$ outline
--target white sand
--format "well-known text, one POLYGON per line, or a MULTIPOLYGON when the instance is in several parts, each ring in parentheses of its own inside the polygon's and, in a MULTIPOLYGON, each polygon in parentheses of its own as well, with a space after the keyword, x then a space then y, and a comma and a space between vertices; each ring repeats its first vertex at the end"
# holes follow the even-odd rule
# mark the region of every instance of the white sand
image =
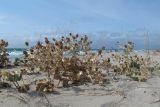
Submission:
MULTIPOLYGON (((55 92, 52 94, 46 94, 47 100, 46 99, 43 95, 35 92, 35 86, 33 85, 32 84, 31 89, 28 93, 22 94, 24 93, 19 93, 14 89, 16 88, 5 89, 1 89, 0 98, 0 107, 160 107, 160 71, 155 71, 153 77, 149 78, 147 82, 139 82, 133 81, 129 78, 124 76, 120 76, 118 77, 119 81, 117 82, 111 82, 111 84, 107 84, 104 86, 97 85, 93 85, 89 84, 90 85, 75 86, 67 88, 55 88, 55 92)), ((31 75, 33 76, 25 76, 24 78, 25 82, 32 82, 36 79, 40 77, 36 75, 31 75)), ((153 54, 151 58, 156 61, 159 57, 159 54, 157 55, 153 54)))
POLYGON ((55 94, 50 94, 46 95, 46 96, 49 101, 49 105, 46 99, 42 95, 37 93, 33 90, 25 94, 19 93, 14 90, 16 89, 3 89, 1 93, 0 94, 0 107, 49 107, 50 104, 51 106, 52 107, 160 107, 160 101, 159 103, 160 97, 160 82, 159 84, 160 79, 158 76, 154 76, 154 77, 150 79, 145 83, 140 83, 133 81, 126 81, 126 80, 110 84, 105 86, 105 87, 97 85, 85 86, 76 86, 68 88, 60 89, 56 89, 57 92, 53 93, 55 94))

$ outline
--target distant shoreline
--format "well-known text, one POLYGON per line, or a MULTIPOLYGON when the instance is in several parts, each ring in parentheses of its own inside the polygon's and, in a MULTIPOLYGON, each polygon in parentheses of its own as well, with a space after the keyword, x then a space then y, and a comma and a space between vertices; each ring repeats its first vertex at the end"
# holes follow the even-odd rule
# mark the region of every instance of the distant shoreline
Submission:
MULTIPOLYGON (((8 51, 15 51, 13 50, 21 51, 27 49, 25 48, 7 48, 8 51)), ((111 48, 109 49, 104 49, 107 50, 124 50, 122 49, 111 48)), ((147 49, 133 49, 136 50, 149 50, 147 49)), ((148 49, 151 50, 160 50, 160 49, 148 49)), ((100 50, 98 49, 94 49, 94 48, 91 50, 100 50)))

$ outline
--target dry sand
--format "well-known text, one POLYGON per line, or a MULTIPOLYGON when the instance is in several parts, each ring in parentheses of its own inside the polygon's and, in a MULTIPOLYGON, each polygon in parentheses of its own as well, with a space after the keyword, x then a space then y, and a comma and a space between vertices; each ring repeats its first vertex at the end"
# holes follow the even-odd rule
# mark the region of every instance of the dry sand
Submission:
MULTIPOLYGON (((104 86, 96 85, 91 85, 91 84, 79 86, 75 86, 67 88, 55 88, 55 92, 52 94, 45 94, 35 92, 35 86, 33 85, 31 86, 31 90, 27 93, 18 93, 15 89, 14 87, 9 89, 1 89, 0 96, 0 107, 160 107, 160 71, 155 71, 153 75, 146 81, 148 82, 139 82, 133 81, 129 78, 125 76, 119 76, 117 77, 118 81, 113 81, 109 84, 105 84, 104 86)), ((32 82, 32 84, 34 84, 34 80, 38 79, 40 76, 36 75, 31 75, 33 76, 25 76, 24 79, 25 82, 32 82)), ((151 56, 152 60, 160 61, 156 59, 158 59, 160 55, 159 54, 151 53, 151 56)), ((18 69, 20 68, 15 68, 18 69)), ((12 70, 14 69, 9 69, 12 70)))

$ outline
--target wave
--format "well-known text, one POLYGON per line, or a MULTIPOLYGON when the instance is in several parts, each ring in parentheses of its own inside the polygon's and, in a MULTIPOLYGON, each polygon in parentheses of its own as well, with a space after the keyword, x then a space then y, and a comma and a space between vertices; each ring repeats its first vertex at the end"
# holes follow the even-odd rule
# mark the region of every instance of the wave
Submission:
MULTIPOLYGON (((23 56, 23 53, 24 49, 8 49, 8 52, 9 56, 7 57, 12 58, 19 58, 23 56)), ((139 52, 143 52, 145 50, 134 50, 134 52, 139 53, 139 52)), ((99 50, 97 49, 92 49, 92 52, 95 53, 99 50)), ((79 54, 82 55, 85 53, 82 51, 80 51, 79 54)), ((119 50, 120 53, 122 50, 119 50)), ((108 51, 110 50, 106 50, 106 52, 108 51)), ((112 49, 112 51, 113 51, 113 50, 112 49)))
POLYGON ((23 56, 23 51, 12 51, 8 52, 10 58, 14 58, 17 57, 17 58, 23 56))

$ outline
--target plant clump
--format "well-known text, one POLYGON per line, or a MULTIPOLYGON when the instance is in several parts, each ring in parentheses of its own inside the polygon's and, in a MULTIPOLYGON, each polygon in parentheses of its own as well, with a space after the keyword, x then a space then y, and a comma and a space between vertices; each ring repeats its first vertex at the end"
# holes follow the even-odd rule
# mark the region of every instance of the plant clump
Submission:
MULTIPOLYGON (((25 65, 30 71, 34 72, 38 71, 47 73, 47 77, 50 83, 51 83, 52 80, 57 80, 59 81, 57 85, 57 88, 61 82, 63 86, 63 87, 67 87, 70 85, 77 85, 84 84, 88 82, 90 82, 96 84, 100 84, 106 81, 103 75, 100 70, 100 63, 98 59, 100 59, 103 49, 99 50, 100 51, 94 54, 91 52, 91 48, 90 44, 92 43, 88 38, 87 36, 81 37, 77 34, 78 35, 74 35, 70 33, 67 37, 62 36, 60 40, 53 39, 51 42, 47 37, 44 39, 44 43, 38 42, 35 46, 28 50, 24 52, 25 56, 25 65), (82 53, 84 54, 79 54, 82 53)), ((44 86, 46 86, 45 83, 44 86)))
MULTIPOLYGON (((134 42, 127 42, 123 47, 123 52, 112 52, 108 54, 103 54, 105 50, 105 47, 103 47, 96 52, 93 52, 91 48, 92 41, 90 41, 87 35, 82 36, 75 34, 70 33, 69 35, 63 36, 59 39, 54 38, 51 40, 45 37, 43 42, 38 41, 36 45, 30 48, 29 47, 29 42, 24 42, 27 47, 24 52, 24 59, 15 58, 14 66, 18 66, 24 64, 23 68, 19 72, 11 71, 0 72, 0 76, 2 81, 0 83, 0 88, 11 87, 11 85, 7 82, 11 82, 16 88, 18 92, 22 93, 29 92, 31 83, 26 85, 23 80, 23 75, 30 75, 35 74, 41 77, 37 80, 35 82, 36 87, 36 91, 39 92, 52 93, 55 87, 65 87, 81 85, 88 84, 87 83, 105 85, 103 84, 109 83, 111 75, 109 74, 113 74, 112 77, 115 80, 117 75, 126 75, 136 81, 146 81, 148 78, 148 73, 149 71, 153 72, 156 69, 160 69, 158 64, 153 65, 152 67, 148 66, 148 59, 135 53, 134 52, 134 42), (24 83, 20 85, 20 81, 24 83)), ((2 39, 0 42, 0 66, 5 67, 8 63, 6 48, 9 44, 2 39)))
POLYGON ((43 92, 50 93, 54 91, 54 84, 49 81, 45 80, 41 80, 43 81, 38 81, 36 84, 36 91, 39 92, 43 92))
POLYGON ((128 43, 124 45, 123 49, 123 53, 119 54, 121 53, 112 54, 112 58, 115 64, 116 65, 112 66, 115 72, 121 74, 126 74, 126 75, 131 77, 132 78, 134 79, 132 80, 141 81, 146 81, 147 79, 147 74, 149 70, 148 69, 147 64, 145 60, 142 56, 138 56, 135 52, 134 54, 134 43, 132 42, 128 42, 128 43))
MULTIPOLYGON (((16 88, 18 91, 19 92, 24 93, 28 91, 29 89, 29 84, 24 84, 23 82, 23 85, 21 85, 17 82, 23 80, 22 76, 23 74, 23 72, 8 71, 3 71, 5 72, 1 72, 1 79, 3 84, 7 84, 5 83, 9 84, 7 82, 9 82, 13 83, 13 84, 16 88)), ((11 85, 7 85, 9 86, 11 85)))
POLYGON ((9 59, 7 57, 8 55, 6 47, 8 46, 8 42, 4 41, 5 40, 0 40, 0 67, 6 67, 8 65, 9 61, 9 59))

